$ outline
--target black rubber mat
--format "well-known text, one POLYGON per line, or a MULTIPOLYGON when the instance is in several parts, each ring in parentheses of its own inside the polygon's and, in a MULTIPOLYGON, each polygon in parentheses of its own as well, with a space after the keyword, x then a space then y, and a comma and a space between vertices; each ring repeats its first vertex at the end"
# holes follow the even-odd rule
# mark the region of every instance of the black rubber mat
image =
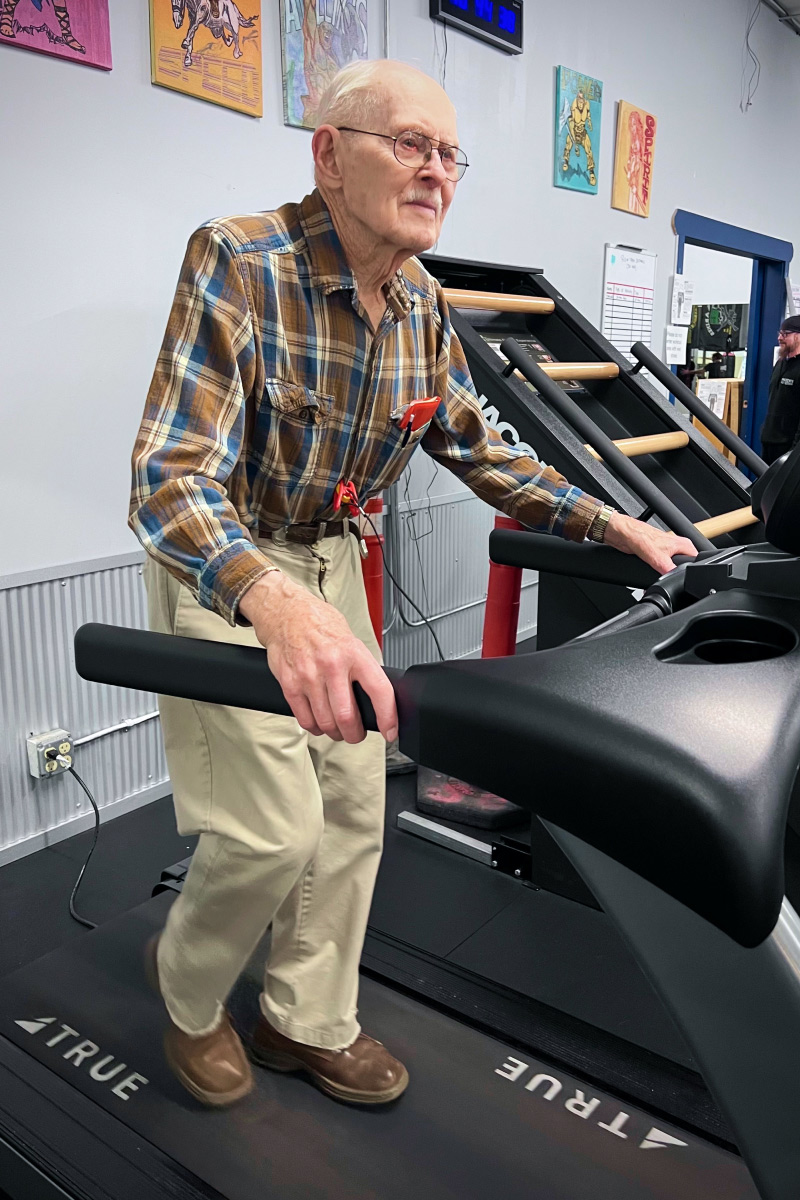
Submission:
MULTIPOLYGON (((258 1071, 258 1090, 235 1109, 212 1113, 197 1106, 171 1077, 159 1052, 163 1017, 158 999, 146 988, 140 961, 145 940, 162 922, 171 899, 167 893, 6 978, 0 1000, 0 1032, 176 1163, 184 1191, 189 1171, 229 1200, 340 1200, 409 1200, 481 1200, 498 1193, 506 1200, 747 1200, 758 1199, 742 1161, 647 1115, 561 1072, 552 1072, 531 1057, 367 978, 363 980, 360 1016, 366 1029, 389 1044, 409 1066, 412 1081, 408 1092, 396 1105, 376 1110, 357 1110, 328 1100, 301 1077, 258 1071)), ((254 1016, 258 983, 246 975, 236 996, 235 1017, 245 1024, 254 1016)))
POLYGON ((370 927, 432 954, 444 957, 515 899, 518 891, 517 882, 450 851, 395 829, 391 815, 387 813, 386 846, 378 876, 370 914, 370 927))

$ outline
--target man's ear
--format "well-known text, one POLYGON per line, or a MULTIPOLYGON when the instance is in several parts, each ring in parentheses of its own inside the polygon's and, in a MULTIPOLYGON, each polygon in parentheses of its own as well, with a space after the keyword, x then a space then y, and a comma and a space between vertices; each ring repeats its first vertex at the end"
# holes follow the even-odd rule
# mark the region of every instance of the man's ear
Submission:
POLYGON ((323 124, 315 130, 312 140, 312 153, 314 158, 316 178, 318 182, 328 189, 340 189, 342 185, 342 176, 340 160, 341 140, 339 131, 331 125, 323 124))

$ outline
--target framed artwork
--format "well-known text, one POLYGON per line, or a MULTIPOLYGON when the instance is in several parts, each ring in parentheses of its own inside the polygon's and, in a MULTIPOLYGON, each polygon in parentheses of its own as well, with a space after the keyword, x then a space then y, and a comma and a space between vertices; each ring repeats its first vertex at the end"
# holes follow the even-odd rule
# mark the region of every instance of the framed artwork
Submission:
POLYGON ((602 81, 560 65, 556 72, 556 106, 554 180, 556 186, 596 194, 598 189, 597 154, 600 142, 603 85, 602 81))
POLYGON ((643 217, 649 216, 654 152, 657 122, 653 115, 627 102, 620 101, 618 107, 616 145, 612 197, 612 207, 643 217))
POLYGON ((260 38, 261 0, 240 0, 241 7, 235 0, 150 0, 151 78, 153 83, 256 117, 263 116, 261 43, 260 38))
POLYGON ((110 71, 112 64, 109 23, 108 0, 0 0, 0 41, 26 49, 75 61, 110 71))
POLYGON ((368 58, 367 15, 366 0, 280 0, 284 112, 284 124, 309 129, 315 128, 320 99, 330 81, 339 69, 353 61, 368 58))

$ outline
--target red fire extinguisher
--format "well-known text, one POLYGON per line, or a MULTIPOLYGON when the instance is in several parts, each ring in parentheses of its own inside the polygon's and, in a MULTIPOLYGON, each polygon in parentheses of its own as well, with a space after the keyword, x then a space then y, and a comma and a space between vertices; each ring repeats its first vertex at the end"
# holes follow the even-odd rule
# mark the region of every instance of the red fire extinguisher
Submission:
POLYGON ((375 635, 380 646, 383 647, 384 573, 382 548, 384 543, 382 528, 383 501, 379 496, 366 501, 363 507, 364 511, 369 514, 370 522, 361 518, 362 536, 368 552, 362 558, 362 569, 370 617, 375 635))

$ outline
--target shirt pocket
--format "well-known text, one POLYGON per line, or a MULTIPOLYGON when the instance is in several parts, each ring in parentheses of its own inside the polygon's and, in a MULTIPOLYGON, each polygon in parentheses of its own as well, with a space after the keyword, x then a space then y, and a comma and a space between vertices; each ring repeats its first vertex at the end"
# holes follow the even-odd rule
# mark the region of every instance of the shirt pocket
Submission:
POLYGON ((381 491, 388 487, 398 479, 407 466, 412 455, 430 427, 430 420, 421 427, 413 431, 400 429, 393 423, 385 443, 386 451, 383 461, 379 466, 375 478, 369 484, 370 493, 381 491))
POLYGON ((262 471, 270 476, 272 483, 303 491, 317 482, 316 473, 325 466, 320 463, 333 401, 332 397, 295 383, 278 379, 266 379, 253 436, 253 449, 262 471))
POLYGON ((267 379, 264 386, 264 405, 278 417, 304 425, 312 424, 319 425, 324 423, 329 416, 332 397, 314 391, 301 385, 277 379, 267 379))

